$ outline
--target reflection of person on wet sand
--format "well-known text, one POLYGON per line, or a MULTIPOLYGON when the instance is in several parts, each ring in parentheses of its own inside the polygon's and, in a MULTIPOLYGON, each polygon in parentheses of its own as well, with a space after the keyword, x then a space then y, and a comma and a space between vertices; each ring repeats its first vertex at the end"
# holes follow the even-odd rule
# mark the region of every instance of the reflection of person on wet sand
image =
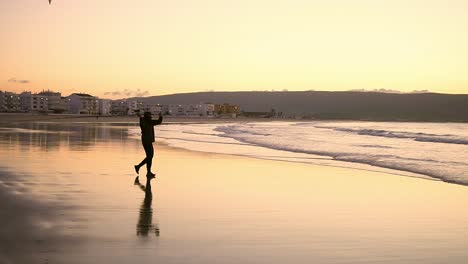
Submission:
POLYGON ((162 123, 163 118, 160 113, 158 120, 152 120, 151 112, 144 112, 143 118, 139 112, 136 112, 140 119, 141 136, 142 144, 146 154, 146 156, 140 164, 134 166, 135 170, 138 174, 141 167, 146 163, 147 171, 147 177, 153 177, 156 175, 151 172, 152 161, 154 153, 153 144, 155 141, 154 126, 162 123))
POLYGON ((148 236, 150 232, 154 232, 156 236, 159 236, 159 227, 151 222, 153 220, 152 201, 151 178, 148 178, 146 186, 142 185, 139 181, 139 177, 135 177, 135 185, 138 185, 145 193, 145 197, 142 204, 140 208, 139 217, 137 225, 137 236, 148 236))

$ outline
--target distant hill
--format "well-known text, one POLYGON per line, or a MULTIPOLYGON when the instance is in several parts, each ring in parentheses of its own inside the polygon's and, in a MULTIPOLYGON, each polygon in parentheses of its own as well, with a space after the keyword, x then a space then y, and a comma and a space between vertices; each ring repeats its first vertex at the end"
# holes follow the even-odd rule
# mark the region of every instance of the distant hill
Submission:
POLYGON ((388 121, 392 120, 405 121, 443 121, 468 122, 468 94, 457 95, 429 93, 411 94, 399 94, 371 92, 333 92, 311 91, 289 91, 287 92, 208 92, 188 93, 134 98, 148 103, 171 104, 191 104, 203 102, 209 102, 218 104, 227 103, 240 105, 242 110, 251 112, 256 111, 268 111, 272 109, 290 116, 298 116, 315 119, 339 119, 388 121))

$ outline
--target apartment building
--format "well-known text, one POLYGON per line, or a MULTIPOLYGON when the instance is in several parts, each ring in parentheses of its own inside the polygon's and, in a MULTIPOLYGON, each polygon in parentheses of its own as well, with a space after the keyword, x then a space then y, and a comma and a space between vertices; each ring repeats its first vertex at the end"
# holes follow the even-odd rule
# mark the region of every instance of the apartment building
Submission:
POLYGON ((202 103, 200 109, 200 115, 203 116, 213 116, 215 113, 215 105, 210 103, 202 103))
POLYGON ((24 92, 20 94, 20 97, 21 107, 24 111, 33 112, 44 112, 48 111, 48 97, 43 95, 35 94, 30 93, 32 92, 24 92))
POLYGON ((97 97, 88 94, 82 93, 74 93, 69 96, 68 95, 69 103, 69 109, 70 113, 75 114, 80 114, 97 115, 99 111, 99 101, 97 97))
POLYGON ((110 115, 112 110, 112 104, 110 99, 98 99, 98 114, 101 115, 110 115))
POLYGON ((111 114, 114 115, 127 115, 128 109, 127 102, 124 100, 112 100, 111 103, 111 114))
POLYGON ((128 110, 127 115, 134 115, 141 110, 144 109, 145 105, 143 102, 140 102, 136 100, 127 100, 128 110))
POLYGON ((68 100, 67 100, 62 97, 60 92, 55 92, 48 90, 47 91, 43 91, 37 94, 39 95, 37 96, 46 97, 48 108, 47 110, 50 112, 59 113, 63 113, 67 111, 68 111, 68 100))
POLYGON ((7 112, 17 112, 21 111, 21 103, 19 95, 15 93, 9 92, 4 92, 4 108, 5 108, 7 112))
POLYGON ((111 109, 110 113, 113 115, 135 115, 138 109, 138 112, 144 108, 144 103, 134 100, 120 99, 122 100, 115 100, 111 101, 111 109))
POLYGON ((160 113, 164 113, 164 109, 163 105, 157 104, 143 104, 143 105, 140 109, 140 111, 149 112, 151 112, 152 115, 159 115, 160 113))
POLYGON ((235 105, 224 103, 226 104, 216 104, 215 106, 215 110, 214 110, 217 115, 223 115, 235 117, 241 112, 241 109, 239 105, 235 105))
POLYGON ((185 115, 185 106, 183 105, 175 104, 171 104, 169 105, 168 106, 168 114, 172 116, 181 116, 185 115))

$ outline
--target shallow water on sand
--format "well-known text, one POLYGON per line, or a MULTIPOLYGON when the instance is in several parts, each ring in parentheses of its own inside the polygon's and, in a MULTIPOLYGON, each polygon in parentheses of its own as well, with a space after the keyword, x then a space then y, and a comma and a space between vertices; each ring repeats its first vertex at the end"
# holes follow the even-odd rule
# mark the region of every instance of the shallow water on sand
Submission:
MULTIPOLYGON (((192 150, 245 156, 265 159, 307 163, 318 165, 335 166, 384 172, 412 177, 430 178, 441 180, 448 182, 468 185, 468 124, 460 123, 429 123, 342 121, 338 122, 329 121, 291 122, 244 122, 235 123, 173 124, 160 129, 158 136, 171 146, 192 150)), ((138 128, 129 129, 137 137, 141 136, 138 128)))
POLYGON ((32 261, 20 258, 21 252, 13 249, 0 251, 0 261, 9 260, 14 263, 61 263, 285 263, 464 263, 468 257, 466 246, 468 242, 468 213, 465 209, 468 198, 468 188, 464 186, 356 170, 181 151, 157 145, 154 163, 157 178, 151 181, 151 193, 144 176, 136 183, 132 166, 143 158, 144 153, 139 141, 129 138, 126 124, 65 124, 41 123, 3 129, 0 135, 0 188, 6 202, 17 201, 14 207, 10 207, 8 216, 25 220, 17 227, 10 221, 7 228, 22 230, 22 234, 6 232, 5 218, 0 219, 1 244, 31 245, 32 261))

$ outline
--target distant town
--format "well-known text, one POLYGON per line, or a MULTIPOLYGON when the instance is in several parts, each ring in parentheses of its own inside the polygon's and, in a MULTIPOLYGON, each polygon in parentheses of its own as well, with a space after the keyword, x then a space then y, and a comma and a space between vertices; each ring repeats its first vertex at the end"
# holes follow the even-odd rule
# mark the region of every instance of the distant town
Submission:
POLYGON ((220 116, 236 118, 241 113, 241 109, 239 105, 223 103, 215 103, 201 102, 197 104, 152 104, 130 99, 121 99, 117 100, 105 99, 101 99, 93 95, 82 93, 73 93, 68 96, 62 96, 60 92, 56 92, 48 90, 37 93, 27 92, 23 92, 19 94, 6 91, 0 91, 0 112, 19 113, 44 113, 67 114, 106 116, 119 116, 134 115, 139 112, 150 112, 154 115, 160 114, 173 116, 196 117, 211 117, 220 116))
POLYGON ((129 98, 116 100, 102 99, 92 95, 83 93, 74 93, 64 97, 58 92, 48 90, 37 93, 28 92, 16 93, 5 91, 0 91, 0 112, 15 113, 26 113, 91 116, 130 116, 142 111, 150 112, 154 115, 161 113, 166 116, 177 117, 254 118, 324 120, 400 121, 427 122, 468 122, 468 94, 407 93, 390 93, 375 91, 364 92, 360 91, 276 91, 260 92, 250 91, 228 92, 200 92, 129 98))

